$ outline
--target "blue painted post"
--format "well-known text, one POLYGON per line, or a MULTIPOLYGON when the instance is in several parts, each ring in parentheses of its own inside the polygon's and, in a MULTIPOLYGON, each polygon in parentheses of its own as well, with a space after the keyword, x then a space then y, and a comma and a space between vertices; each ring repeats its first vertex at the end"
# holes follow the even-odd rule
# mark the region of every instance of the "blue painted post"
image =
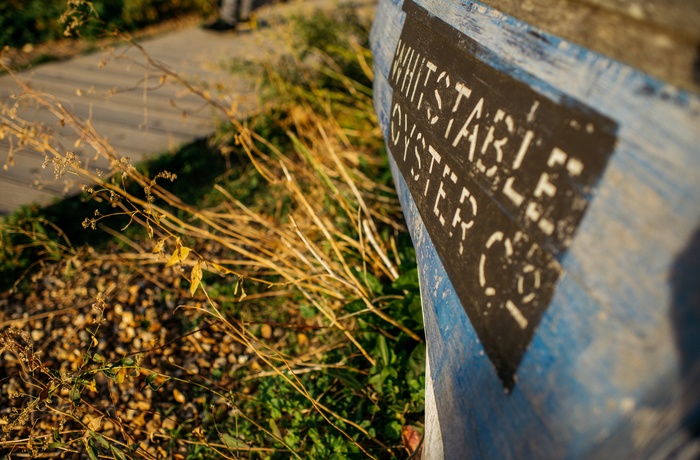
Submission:
POLYGON ((429 357, 424 457, 430 458, 694 458, 700 455, 700 206, 700 101, 696 82, 668 77, 676 86, 472 0, 380 0, 372 35, 375 64, 375 108, 387 142, 393 174, 417 253, 429 357))

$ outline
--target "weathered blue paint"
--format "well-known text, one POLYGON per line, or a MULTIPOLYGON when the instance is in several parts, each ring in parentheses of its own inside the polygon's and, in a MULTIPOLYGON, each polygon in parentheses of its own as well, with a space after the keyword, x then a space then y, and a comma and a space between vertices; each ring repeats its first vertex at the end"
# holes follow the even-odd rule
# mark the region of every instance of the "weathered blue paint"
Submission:
MULTIPOLYGON (((417 0, 418 4, 479 43, 478 59, 526 83, 542 95, 561 103, 572 97, 613 119, 619 125, 617 145, 573 242, 561 261, 564 270, 550 305, 519 368, 517 386, 507 395, 487 358, 449 280, 398 169, 391 159, 395 181, 417 252, 426 329, 434 402, 427 427, 427 457, 444 453, 445 458, 536 458, 641 457, 664 453, 673 442, 692 450, 692 441, 682 425, 700 426, 692 416, 700 397, 700 270, 700 97, 662 83, 627 66, 543 32, 474 1, 417 0)), ((404 19, 401 1, 381 0, 371 38, 375 60, 375 106, 384 135, 388 136, 392 92, 387 79, 404 19)))

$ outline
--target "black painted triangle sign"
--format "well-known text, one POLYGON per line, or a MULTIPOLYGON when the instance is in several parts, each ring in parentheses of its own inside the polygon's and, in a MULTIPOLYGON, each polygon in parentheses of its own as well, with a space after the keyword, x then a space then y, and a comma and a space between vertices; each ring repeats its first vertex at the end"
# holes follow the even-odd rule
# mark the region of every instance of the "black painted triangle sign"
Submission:
POLYGON ((559 261, 567 250, 587 208, 595 186, 602 175, 615 144, 617 126, 613 121, 564 95, 557 102, 535 91, 527 84, 481 61, 476 57, 489 51, 413 2, 406 0, 403 7, 407 14, 388 78, 393 91, 390 121, 389 148, 401 172, 457 294, 483 346, 505 388, 509 391, 515 386, 517 369, 549 304, 562 271, 559 261))

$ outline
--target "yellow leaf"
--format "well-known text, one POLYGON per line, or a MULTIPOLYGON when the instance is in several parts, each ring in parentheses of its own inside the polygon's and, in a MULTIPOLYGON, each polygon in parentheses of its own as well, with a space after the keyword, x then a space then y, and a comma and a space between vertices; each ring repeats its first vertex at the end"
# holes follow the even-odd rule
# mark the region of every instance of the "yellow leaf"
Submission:
POLYGON ((187 257, 190 252, 189 248, 182 246, 178 246, 173 253, 166 266, 169 267, 179 263, 182 263, 187 257))
POLYGON ((86 387, 91 393, 95 393, 97 390, 96 385, 96 381, 94 378, 86 387))
POLYGON ((211 263, 214 269, 223 274, 231 274, 234 272, 232 272, 228 269, 220 265, 215 263, 211 263))
POLYGON ((192 296, 193 296, 197 289, 202 279, 202 275, 201 260, 199 260, 196 265, 192 268, 191 275, 191 279, 190 292, 192 296))
POLYGON ((156 245, 153 249, 152 253, 156 254, 161 252, 163 250, 165 242, 165 239, 159 239, 158 243, 156 245))
POLYGON ((118 372, 115 379, 118 384, 120 384, 124 382, 127 372, 126 368, 124 368, 122 367, 118 372))
POLYGON ((90 416, 92 417, 89 417, 88 425, 88 429, 92 430, 93 431, 98 431, 102 425, 102 418, 105 416, 94 417, 90 416))

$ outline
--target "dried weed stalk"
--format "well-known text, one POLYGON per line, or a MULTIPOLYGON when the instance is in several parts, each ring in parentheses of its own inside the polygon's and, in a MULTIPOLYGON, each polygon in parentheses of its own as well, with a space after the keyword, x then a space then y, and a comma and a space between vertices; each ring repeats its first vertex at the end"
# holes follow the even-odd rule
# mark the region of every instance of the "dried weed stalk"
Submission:
MULTIPOLYGON (((21 447, 37 456, 42 449, 87 453, 92 459, 107 452, 115 458, 158 458, 164 453, 152 442, 164 433, 161 427, 172 427, 164 417, 146 410, 150 418, 145 439, 133 412, 117 409, 119 399, 136 392, 117 391, 124 382, 142 380, 145 393, 153 394, 169 381, 179 380, 206 390, 229 412, 244 419, 248 416, 237 409, 237 400, 247 397, 222 385, 167 371, 147 358, 177 341, 191 340, 190 334, 174 338, 162 331, 152 333, 153 344, 104 356, 105 340, 99 329, 123 311, 109 311, 131 301, 128 278, 107 286, 98 284, 103 269, 129 271, 152 280, 158 287, 158 272, 171 269, 189 284, 190 301, 181 292, 179 279, 157 291, 174 307, 171 290, 188 316, 206 318, 194 334, 216 333, 230 348, 249 352, 252 376, 277 375, 298 391, 325 420, 369 457, 375 456, 349 429, 374 440, 368 429, 335 412, 306 389, 298 376, 322 368, 313 363, 323 348, 294 356, 286 355, 281 346, 259 338, 259 323, 237 319, 222 308, 221 299, 211 295, 205 281, 214 275, 226 277, 237 286, 233 301, 241 304, 270 296, 283 306, 304 301, 319 313, 313 323, 302 326, 341 333, 372 366, 376 361, 355 336, 357 313, 349 314, 344 307, 348 302, 359 299, 365 307, 362 313, 376 315, 388 324, 419 342, 420 336, 382 311, 383 299, 375 297, 366 276, 398 278, 396 246, 377 228, 397 225, 398 204, 390 191, 361 173, 360 163, 376 160, 350 139, 362 135, 343 127, 332 110, 332 93, 314 86, 312 72, 296 61, 304 87, 270 71, 271 84, 281 92, 305 92, 305 98, 296 98, 285 122, 293 151, 282 150, 236 118, 236 114, 163 65, 155 61, 135 42, 130 43, 142 51, 146 66, 172 84, 180 85, 225 115, 234 127, 235 140, 257 170, 279 192, 278 202, 287 202, 283 217, 279 209, 255 210, 219 184, 213 188, 223 198, 215 208, 201 209, 190 205, 168 190, 167 183, 178 179, 166 170, 149 177, 121 156, 88 120, 80 119, 49 95, 38 93, 17 77, 22 92, 13 104, 0 110, 0 138, 10 139, 12 145, 45 155, 44 167, 53 168, 56 179, 73 178, 88 196, 111 203, 111 214, 96 212, 83 220, 83 227, 96 229, 116 215, 128 216, 129 225, 143 226, 149 239, 137 242, 124 235, 119 236, 135 251, 111 256, 73 248, 68 241, 58 249, 63 256, 59 264, 33 279, 54 286, 66 281, 60 274, 70 272, 74 283, 85 282, 84 296, 95 299, 87 316, 76 304, 64 307, 82 318, 67 329, 86 340, 73 351, 81 357, 69 365, 46 362, 34 348, 32 336, 7 322, 0 336, 0 352, 6 373, 0 382, 12 377, 11 398, 22 398, 25 403, 2 414, 0 446, 12 451, 21 447), (56 143, 50 128, 18 118, 17 107, 29 101, 54 115, 58 125, 73 128, 76 144, 87 144, 108 169, 88 169, 73 152, 56 143), (101 406, 90 394, 103 392, 113 403, 101 406), (61 423, 49 431, 38 421, 44 416, 61 423), (252 283, 264 286, 248 296, 244 288, 252 283)), ((239 452, 270 454, 274 449, 226 440, 218 443, 195 431, 197 441, 227 459, 239 452)), ((371 97, 329 66, 362 113, 371 116, 371 97)), ((279 432, 254 420, 247 419, 295 456, 301 458, 279 432)), ((366 50, 356 48, 357 59, 367 71, 366 50)), ((373 451, 391 453, 394 449, 376 440, 373 451)), ((40 321, 49 316, 34 315, 25 322, 40 321)), ((14 150, 7 161, 11 168, 14 150)))

